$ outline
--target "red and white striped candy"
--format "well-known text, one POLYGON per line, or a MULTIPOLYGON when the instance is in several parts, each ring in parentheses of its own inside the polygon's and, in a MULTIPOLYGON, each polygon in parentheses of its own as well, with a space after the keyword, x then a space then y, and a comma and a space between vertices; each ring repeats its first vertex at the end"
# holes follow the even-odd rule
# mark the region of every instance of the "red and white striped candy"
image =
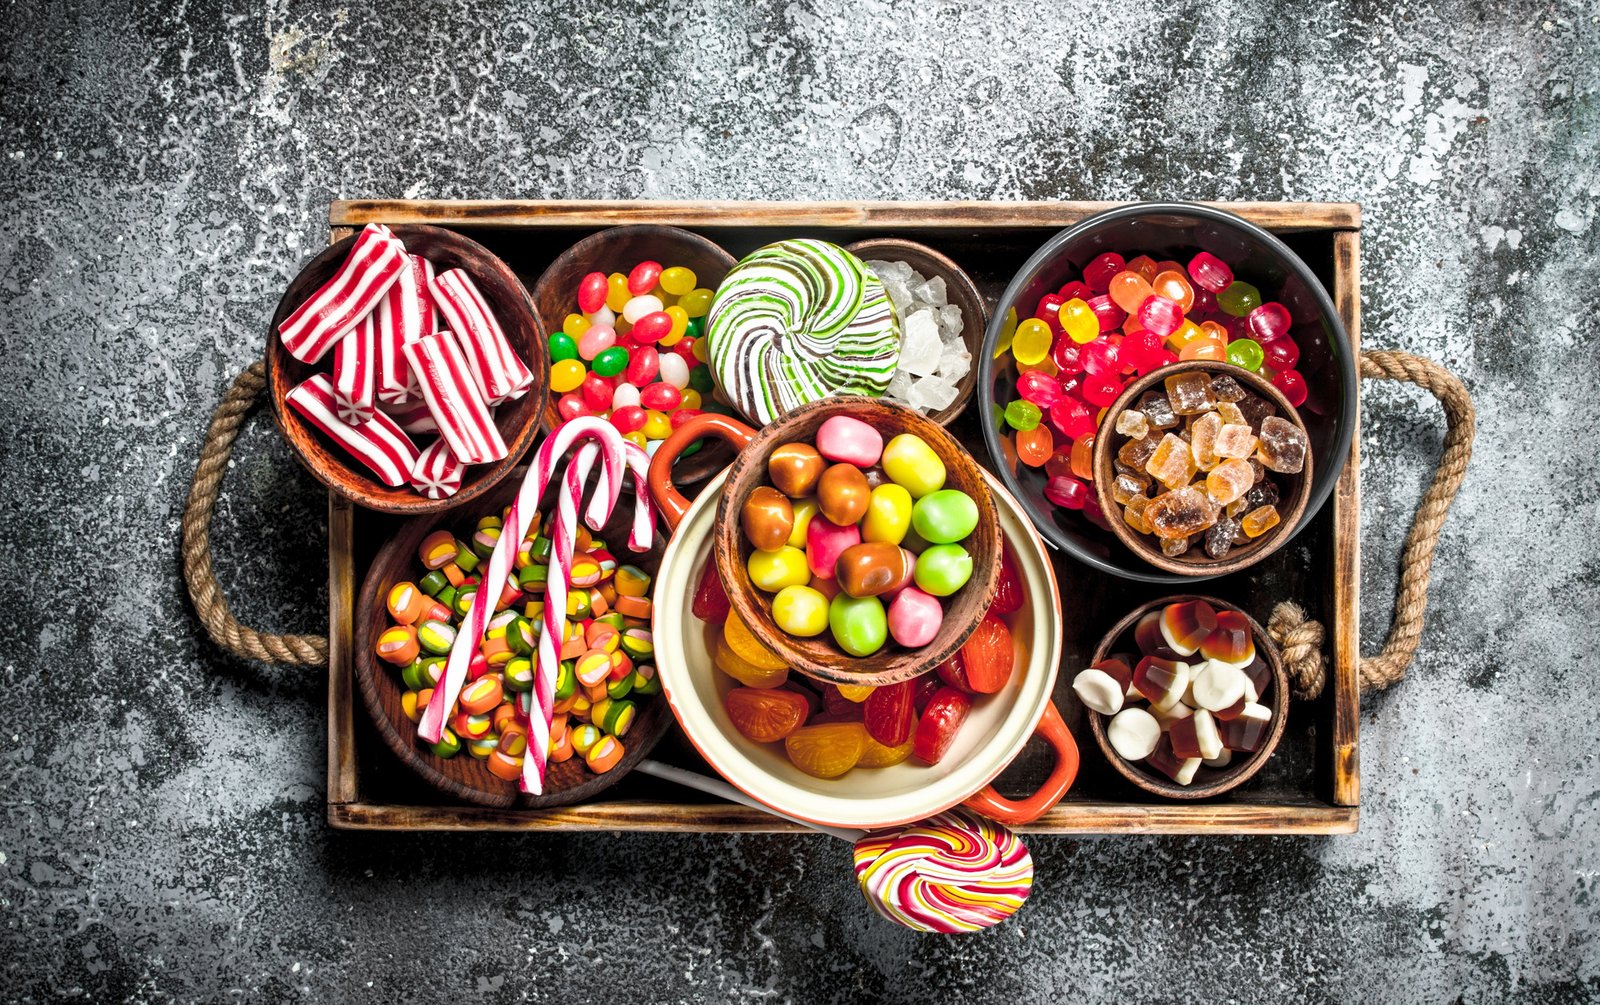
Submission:
POLYGON ((448 332, 440 332, 404 346, 402 350, 443 437, 448 443, 451 451, 461 462, 470 464, 492 462, 505 457, 508 451, 457 342, 448 332))
POLYGON ((403 346, 436 332, 436 315, 431 288, 434 273, 432 264, 422 256, 408 255, 407 267, 381 300, 374 312, 377 328, 378 363, 377 368, 377 392, 379 401, 390 404, 404 404, 417 398, 420 392, 401 351, 403 346))
POLYGON ((372 470, 384 484, 393 487, 406 485, 419 455, 418 449, 393 420, 381 412, 374 412, 370 419, 358 425, 347 424, 338 417, 333 383, 326 374, 316 374, 289 392, 285 400, 296 412, 372 470))
POLYGON ((496 318, 469 275, 464 270, 454 269, 438 275, 430 285, 440 314, 463 348, 483 396, 488 403, 496 404, 523 395, 533 383, 533 375, 512 348, 496 318))
POLYGON ((450 452, 447 442, 441 438, 423 449, 411 471, 410 480, 412 487, 429 499, 441 499, 455 494, 461 487, 466 466, 450 452))
POLYGON ((345 261, 331 278, 279 325, 280 336, 285 347, 294 357, 306 363, 316 363, 361 321, 376 305, 406 267, 406 256, 402 242, 381 225, 369 224, 358 237, 345 261))
POLYGON ((440 430, 426 402, 420 398, 402 405, 385 405, 380 399, 379 410, 388 415, 403 430, 410 435, 435 434, 440 430))
POLYGON ((357 425, 370 419, 375 411, 376 399, 375 365, 376 361, 376 328, 372 315, 368 314, 335 346, 333 367, 335 397, 339 419, 349 424, 357 425))

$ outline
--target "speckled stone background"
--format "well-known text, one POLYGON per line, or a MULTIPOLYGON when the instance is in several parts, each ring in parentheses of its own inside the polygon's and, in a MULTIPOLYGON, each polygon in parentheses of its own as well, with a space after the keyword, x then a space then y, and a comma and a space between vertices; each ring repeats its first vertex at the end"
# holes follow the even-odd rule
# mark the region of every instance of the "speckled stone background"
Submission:
MULTIPOLYGON (((1540 3, 982 2, 429 3, 420 5, 12 3, 0 7, 0 370, 7 476, 0 483, 0 668, 0 998, 17 1001, 430 1000, 477 997, 548 1001, 1084 1000, 1550 1002, 1600 998, 1595 665, 1597 580, 1594 429, 1600 144, 1600 26, 1590 3, 1540 3), (177 521, 206 417, 233 375, 261 353, 263 323, 298 264, 325 238, 328 200, 353 196, 1328 199, 1363 204, 1367 343, 1431 354, 1464 376, 1482 409, 1475 465, 1442 543, 1426 642, 1408 681, 1364 707, 1361 833, 1332 839, 1034 839, 1039 892, 1014 922, 974 938, 918 938, 873 920, 858 899, 840 847, 818 838, 364 836, 330 832, 323 820, 323 689, 319 674, 242 665, 201 640, 177 575, 177 521)), ((219 569, 248 621, 278 630, 323 628, 324 495, 260 421, 243 437, 218 517, 219 569)), ((1382 639, 1400 539, 1440 440, 1436 409, 1409 388, 1364 391, 1364 639, 1382 639)))

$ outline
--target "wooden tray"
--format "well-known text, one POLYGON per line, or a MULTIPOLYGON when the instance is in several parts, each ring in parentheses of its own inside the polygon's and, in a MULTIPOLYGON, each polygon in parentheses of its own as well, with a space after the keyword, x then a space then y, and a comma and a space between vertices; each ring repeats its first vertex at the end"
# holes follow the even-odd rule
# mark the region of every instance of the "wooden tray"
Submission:
MULTIPOLYGON (((1084 665, 1100 635, 1127 611, 1159 595, 1160 588, 1096 575, 1062 555, 1055 560, 1066 612, 1062 673, 1055 697, 1082 749, 1083 767, 1069 798, 1025 832, 1093 834, 1350 833, 1358 824, 1359 428, 1335 494, 1293 545, 1248 572, 1206 583, 1206 591, 1238 604, 1264 622, 1276 600, 1295 598, 1329 627, 1333 661, 1329 688, 1314 702, 1295 702, 1278 753, 1243 791, 1195 805, 1153 801, 1117 777, 1092 744, 1081 707, 1069 691, 1072 672, 1084 665)), ((438 225, 463 231, 505 259, 530 288, 544 267, 572 242, 600 228, 627 223, 666 223, 706 233, 738 257, 774 239, 804 234, 844 243, 876 236, 909 237, 932 246, 965 267, 991 305, 1022 262, 1050 235, 1114 203, 817 203, 340 201, 329 208, 333 241, 369 222, 438 225)), ((352 693, 351 657, 353 604, 369 561, 398 522, 329 494, 330 639, 327 808, 330 825, 347 830, 619 830, 781 832, 801 830, 796 825, 738 805, 717 802, 645 775, 629 776, 593 803, 550 810, 496 810, 451 803, 416 778, 388 751, 352 693)), ((1359 207, 1352 204, 1231 203, 1219 205, 1277 233, 1310 265, 1334 297, 1354 346, 1359 349, 1359 207)), ((998 787, 1008 795, 1027 791, 1049 771, 1050 753, 1035 739, 999 779, 998 787)), ((674 727, 655 752, 658 759, 710 774, 674 727)), ((957 436, 978 443, 978 422, 970 410, 949 426, 957 436)))

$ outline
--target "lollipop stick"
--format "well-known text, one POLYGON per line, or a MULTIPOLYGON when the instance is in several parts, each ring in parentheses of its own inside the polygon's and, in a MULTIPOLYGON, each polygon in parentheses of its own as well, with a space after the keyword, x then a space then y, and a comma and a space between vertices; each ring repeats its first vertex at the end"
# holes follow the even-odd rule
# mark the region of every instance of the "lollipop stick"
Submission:
POLYGON ((726 782, 649 759, 643 759, 635 766, 637 770, 661 779, 679 784, 706 794, 722 798, 802 825, 808 828, 852 843, 863 836, 863 832, 819 825, 780 813, 762 804, 726 782))

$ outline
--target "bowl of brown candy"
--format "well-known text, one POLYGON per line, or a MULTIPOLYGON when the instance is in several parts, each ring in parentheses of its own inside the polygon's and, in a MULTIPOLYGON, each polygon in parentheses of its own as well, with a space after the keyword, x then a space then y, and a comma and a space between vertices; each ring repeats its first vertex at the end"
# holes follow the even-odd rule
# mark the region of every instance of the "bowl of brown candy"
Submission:
POLYGON ((1120 541, 1152 566, 1177 575, 1209 577, 1234 572, 1259 562, 1287 542, 1305 510, 1313 481, 1309 442, 1300 414, 1272 383, 1251 372, 1221 361, 1192 360, 1159 369, 1131 383, 1105 413, 1094 457, 1095 487, 1105 518, 1120 541))

